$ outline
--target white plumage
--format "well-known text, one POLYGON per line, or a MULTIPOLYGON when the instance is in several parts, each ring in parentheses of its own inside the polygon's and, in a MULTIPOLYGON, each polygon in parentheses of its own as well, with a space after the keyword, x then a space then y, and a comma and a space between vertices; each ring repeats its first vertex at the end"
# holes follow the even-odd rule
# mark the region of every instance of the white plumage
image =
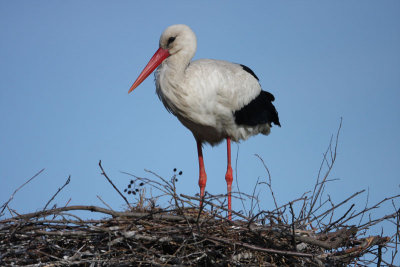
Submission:
POLYGON ((231 207, 230 188, 232 181, 232 171, 230 161, 230 140, 236 141, 244 140, 253 135, 270 133, 271 122, 279 125, 278 114, 271 102, 275 99, 273 95, 262 90, 256 75, 246 66, 219 60, 203 59, 191 62, 196 50, 197 44, 196 36, 188 26, 180 24, 168 27, 161 35, 158 50, 132 86, 129 92, 136 88, 158 66, 156 73, 156 90, 159 97, 167 109, 177 117, 193 134, 197 141, 200 169, 200 176, 199 183, 203 197, 206 178, 201 147, 201 143, 206 142, 214 146, 226 138, 228 143, 228 167, 226 178, 228 185, 228 193, 229 211, 231 207))
POLYGON ((183 75, 178 78, 174 77, 174 83, 170 81, 171 77, 168 73, 171 65, 180 63, 181 62, 174 63, 174 59, 171 55, 161 65, 158 69, 156 75, 156 79, 157 93, 167 109, 171 111, 190 130, 197 139, 207 142, 213 145, 218 143, 229 136, 235 141, 242 139, 246 139, 250 136, 261 132, 267 134, 269 133, 269 125, 265 124, 252 127, 236 124, 233 112, 242 108, 259 95, 261 88, 257 80, 251 75, 243 70, 240 65, 224 61, 204 59, 191 62, 187 67, 183 75))

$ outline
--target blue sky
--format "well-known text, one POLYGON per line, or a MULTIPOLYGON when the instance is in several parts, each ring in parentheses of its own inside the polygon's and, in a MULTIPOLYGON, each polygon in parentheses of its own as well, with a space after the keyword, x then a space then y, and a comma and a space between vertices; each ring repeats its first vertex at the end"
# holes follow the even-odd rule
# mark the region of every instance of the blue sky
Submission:
MULTIPOLYGON (((374 203, 390 195, 399 194, 400 130, 400 28, 400 1, 245 1, 211 1, 205 2, 178 1, 0 1, 0 204, 4 203, 16 188, 43 167, 47 170, 16 195, 10 206, 19 212, 40 210, 71 174, 71 182, 55 200, 61 206, 71 198, 70 204, 102 205, 95 195, 100 196, 115 209, 123 209, 124 203, 101 175, 97 163, 101 159, 108 174, 122 190, 130 179, 119 171, 129 172, 141 176, 147 175, 144 169, 149 169, 168 179, 174 167, 184 172, 177 186, 179 192, 193 195, 198 192, 198 167, 195 141, 190 132, 172 115, 166 111, 156 95, 153 79, 149 77, 131 94, 127 94, 129 88, 158 47, 159 36, 167 26, 179 23, 190 25, 198 37, 198 50, 194 58, 214 58, 240 63, 251 67, 260 79, 261 86, 275 95, 282 128, 274 127, 270 136, 257 136, 232 147, 234 161, 239 147, 238 174, 241 191, 251 194, 258 177, 265 180, 266 174, 261 163, 253 154, 259 154, 269 166, 278 203, 283 204, 298 197, 313 187, 321 160, 331 135, 335 133, 342 116, 343 122, 336 165, 330 177, 341 179, 330 184, 326 190, 337 203, 356 191, 369 188, 369 203, 374 203)), ((226 148, 224 144, 213 148, 206 145, 204 152, 208 181, 206 190, 213 194, 225 193, 226 148)), ((262 188, 261 203, 264 209, 274 208, 267 188, 262 188)), ((381 208, 374 216, 394 212, 389 204, 381 208)), ((366 195, 355 201, 363 209, 366 195)), ((234 202, 234 207, 240 209, 240 203, 234 202)))

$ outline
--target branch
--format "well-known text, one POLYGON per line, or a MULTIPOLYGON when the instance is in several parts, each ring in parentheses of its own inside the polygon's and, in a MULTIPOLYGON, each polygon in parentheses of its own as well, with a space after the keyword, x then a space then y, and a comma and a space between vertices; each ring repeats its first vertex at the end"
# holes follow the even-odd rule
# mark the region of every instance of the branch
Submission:
POLYGON ((70 181, 71 176, 69 176, 66 181, 64 185, 60 188, 58 188, 58 190, 46 204, 44 208, 42 209, 45 210, 46 210, 47 207, 52 200, 54 200, 54 199, 59 192, 67 185, 71 182, 70 181))
POLYGON ((231 240, 220 237, 209 236, 207 239, 231 245, 236 245, 245 247, 253 250, 270 253, 273 253, 281 255, 289 256, 308 257, 314 257, 314 255, 313 254, 297 252, 290 251, 286 251, 274 249, 265 248, 252 245, 249 244, 244 242, 231 240))
POLYGON ((12 201, 13 198, 16 193, 23 187, 35 178, 42 173, 45 169, 44 168, 41 170, 28 180, 14 191, 14 192, 11 196, 9 200, 2 205, 3 208, 2 209, 0 213, 1 215, 5 209, 8 205, 10 201, 12 201))
POLYGON ((126 198, 119 190, 114 184, 111 180, 107 175, 104 170, 101 164, 101 159, 99 162, 99 166, 102 172, 101 174, 104 176, 113 187, 125 201, 130 209, 131 208, 132 208, 130 204, 126 198))

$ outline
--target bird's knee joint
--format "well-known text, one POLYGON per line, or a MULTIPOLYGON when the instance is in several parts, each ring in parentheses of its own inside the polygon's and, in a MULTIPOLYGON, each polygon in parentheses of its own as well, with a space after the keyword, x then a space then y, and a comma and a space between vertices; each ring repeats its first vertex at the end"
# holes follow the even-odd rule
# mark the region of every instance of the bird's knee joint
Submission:
POLYGON ((205 173, 201 173, 199 179, 199 183, 198 183, 201 189, 202 188, 206 186, 207 178, 206 174, 205 173))
POLYGON ((225 177, 226 182, 230 184, 232 184, 233 178, 232 172, 233 174, 233 172, 231 167, 228 167, 225 177))

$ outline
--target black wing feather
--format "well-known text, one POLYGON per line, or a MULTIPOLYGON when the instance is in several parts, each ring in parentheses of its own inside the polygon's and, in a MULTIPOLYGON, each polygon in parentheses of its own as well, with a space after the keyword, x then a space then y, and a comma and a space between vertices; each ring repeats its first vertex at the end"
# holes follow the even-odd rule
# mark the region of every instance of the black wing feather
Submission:
POLYGON ((239 64, 243 69, 244 70, 250 74, 258 81, 259 81, 259 79, 253 71, 253 70, 246 66, 242 64, 239 64))
POLYGON ((279 120, 278 113, 275 107, 272 102, 276 98, 270 93, 265 91, 261 91, 259 95, 248 104, 239 110, 235 111, 234 114, 235 118, 235 122, 239 125, 243 125, 254 126, 267 123, 271 126, 271 123, 274 123, 276 125, 281 126, 279 120))

